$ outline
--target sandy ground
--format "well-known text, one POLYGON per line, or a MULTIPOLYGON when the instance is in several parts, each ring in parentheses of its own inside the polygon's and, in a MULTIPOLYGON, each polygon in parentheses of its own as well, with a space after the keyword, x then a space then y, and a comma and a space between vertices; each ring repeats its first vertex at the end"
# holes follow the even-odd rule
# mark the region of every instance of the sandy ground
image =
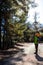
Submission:
POLYGON ((13 48, 6 50, 4 50, 2 54, 0 51, 0 65, 43 65, 43 43, 40 43, 38 47, 38 54, 36 55, 34 54, 35 50, 35 48, 34 43, 23 43, 25 44, 21 43, 17 43, 19 44, 14 46, 18 48, 15 48, 11 49, 13 48))

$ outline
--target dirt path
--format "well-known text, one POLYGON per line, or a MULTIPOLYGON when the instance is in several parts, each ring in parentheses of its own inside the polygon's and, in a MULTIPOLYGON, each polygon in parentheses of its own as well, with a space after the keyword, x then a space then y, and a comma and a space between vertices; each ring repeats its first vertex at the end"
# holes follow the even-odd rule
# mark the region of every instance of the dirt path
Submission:
POLYGON ((7 52, 5 51, 4 52, 6 52, 6 53, 3 54, 2 55, 0 54, 0 65, 43 65, 43 44, 39 44, 39 47, 38 47, 38 54, 37 55, 34 54, 35 51, 35 48, 33 43, 25 43, 25 44, 20 44, 20 43, 18 43, 18 46, 15 47, 20 48, 18 49, 18 52, 16 48, 16 53, 15 53, 15 49, 13 48, 13 49, 8 49, 7 52), (8 53, 8 52, 11 52, 11 53, 8 53), (1 60, 2 57, 2 60, 1 60), (13 53, 11 54, 11 53, 13 53), (12 52, 13 51, 13 52, 12 52))

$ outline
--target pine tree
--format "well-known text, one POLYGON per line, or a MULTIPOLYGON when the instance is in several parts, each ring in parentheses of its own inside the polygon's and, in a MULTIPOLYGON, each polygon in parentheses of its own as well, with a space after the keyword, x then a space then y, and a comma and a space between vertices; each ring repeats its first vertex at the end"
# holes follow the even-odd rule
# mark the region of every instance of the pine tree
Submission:
MULTIPOLYGON (((3 17, 5 21, 4 29, 5 29, 4 33, 3 37, 4 35, 3 39, 4 43, 3 45, 6 46, 4 44, 9 45, 11 45, 8 43, 10 42, 12 42, 12 37, 19 36, 17 37, 21 38, 23 35, 23 33, 26 28, 25 22, 27 13, 28 13, 28 5, 29 1, 27 0, 0 0, 0 18, 1 16, 0 21, 2 21, 3 17), (15 18, 15 19, 12 18, 16 17, 15 18), (19 22, 18 20, 19 17, 19 22), (13 35, 14 32, 14 36, 13 35), (6 44, 5 42, 6 40, 6 44), (13 22, 14 22, 14 23, 13 24, 13 22), (20 30, 20 28, 21 28, 21 29, 20 30), (6 32, 5 33, 5 31, 6 31, 6 32), (9 39, 9 42, 8 41, 9 39)), ((3 22, 1 22, 1 23, 2 23, 3 22)), ((1 46, 1 45, 0 44, 0 46, 1 46)))

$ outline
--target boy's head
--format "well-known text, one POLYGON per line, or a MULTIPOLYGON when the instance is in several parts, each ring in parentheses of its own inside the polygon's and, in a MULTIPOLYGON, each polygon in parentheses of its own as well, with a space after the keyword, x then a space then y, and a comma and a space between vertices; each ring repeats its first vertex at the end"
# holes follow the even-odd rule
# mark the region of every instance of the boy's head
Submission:
POLYGON ((39 37, 40 35, 39 31, 38 30, 35 34, 35 36, 39 37))

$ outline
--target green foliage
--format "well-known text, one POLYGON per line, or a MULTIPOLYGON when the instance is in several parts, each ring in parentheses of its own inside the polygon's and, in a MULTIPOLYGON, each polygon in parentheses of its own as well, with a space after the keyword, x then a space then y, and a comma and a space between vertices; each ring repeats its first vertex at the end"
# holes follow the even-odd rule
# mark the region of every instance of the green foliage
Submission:
POLYGON ((16 41, 21 41, 19 40, 23 41, 21 40, 24 36, 24 32, 27 28, 24 20, 22 23, 21 20, 19 22, 15 21, 16 22, 12 23, 9 21, 9 26, 6 28, 8 28, 8 32, 10 32, 11 37, 13 37, 14 41, 16 38, 16 41))
MULTIPOLYGON (((27 25, 25 24, 26 18, 26 16, 28 12, 28 5, 30 5, 25 3, 30 1, 26 0, 3 0, 1 5, 0 6, 1 14, 1 18, 4 18, 6 22, 4 26, 6 31, 6 35, 4 32, 4 37, 5 35, 4 39, 4 43, 8 46, 9 45, 13 45, 13 42, 23 42, 25 40, 24 37, 25 39, 27 35, 27 37, 28 39, 29 34, 26 33, 26 35, 25 37, 24 32, 27 31, 28 32, 30 30, 27 30, 27 25), (19 20, 19 22, 17 18, 21 19, 19 20), (12 17, 17 17, 15 18, 12 17), (6 44, 5 42, 6 40, 6 44)), ((16 43, 14 43, 14 44, 15 44, 16 43)))

